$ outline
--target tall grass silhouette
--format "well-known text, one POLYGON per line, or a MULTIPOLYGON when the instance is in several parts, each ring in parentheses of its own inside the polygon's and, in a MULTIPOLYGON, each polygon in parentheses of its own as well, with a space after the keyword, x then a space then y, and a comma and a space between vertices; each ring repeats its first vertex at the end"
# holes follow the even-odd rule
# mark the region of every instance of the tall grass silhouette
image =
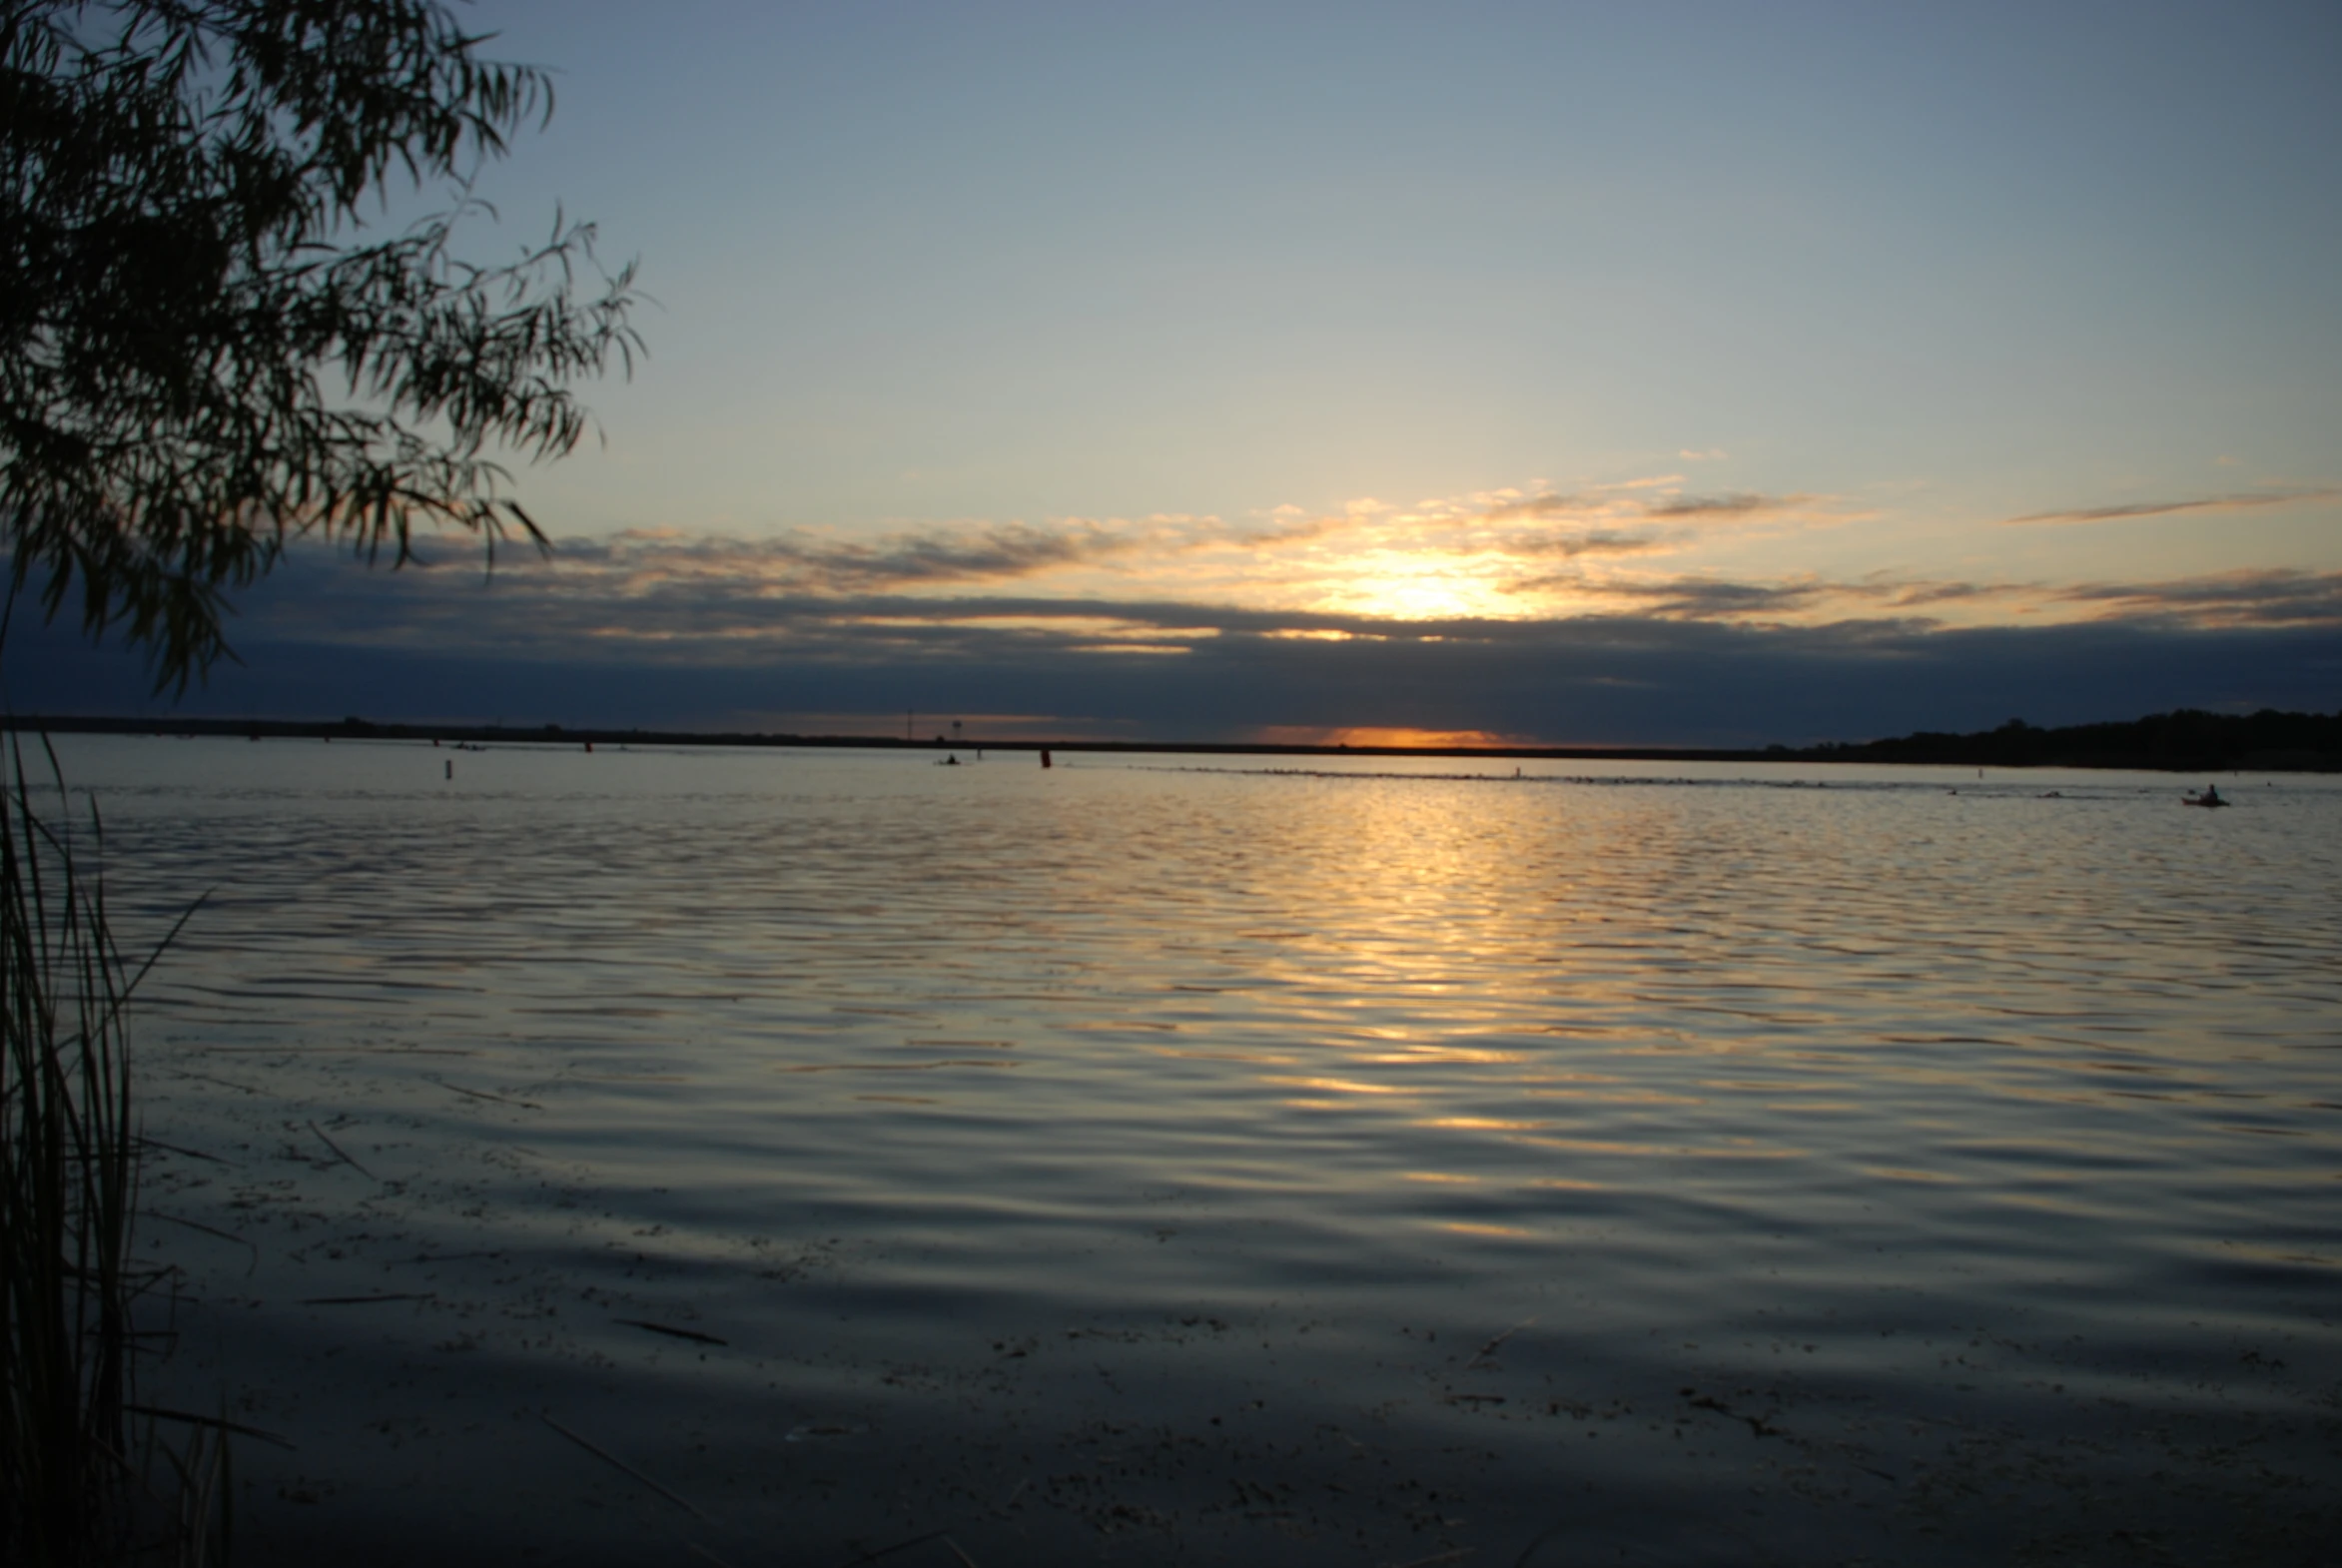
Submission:
POLYGON ((132 1248, 141 1166, 125 1009, 154 957, 132 970, 117 948, 109 926, 101 866, 104 832, 94 803, 78 833, 58 760, 42 741, 43 783, 27 770, 27 742, 12 732, 0 759, 0 1560, 30 1568, 121 1562, 196 1564, 217 1560, 227 1547, 226 1423, 197 1421, 178 1447, 158 1439, 157 1419, 188 1419, 135 1404, 135 1307, 169 1272, 135 1267, 132 1248))

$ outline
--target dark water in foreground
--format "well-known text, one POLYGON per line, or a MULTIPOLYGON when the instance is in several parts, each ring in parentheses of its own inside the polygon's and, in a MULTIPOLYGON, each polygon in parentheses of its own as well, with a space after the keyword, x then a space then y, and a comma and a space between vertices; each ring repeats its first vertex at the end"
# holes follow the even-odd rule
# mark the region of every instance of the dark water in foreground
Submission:
POLYGON ((888 754, 441 753, 426 747, 77 740, 67 766, 104 804, 119 919, 151 932, 174 901, 216 890, 154 982, 141 1033, 154 1137, 152 1246, 189 1269, 167 1394, 286 1437, 237 1450, 251 1562, 481 1560, 832 1565, 940 1530, 888 1563, 1655 1563, 2327 1561, 2342 1506, 2342 784, 2223 779, 2235 810, 2180 809, 2181 781, 2152 776, 1856 772, 1621 766, 1468 779, 1469 764, 1360 762, 1354 776, 1197 769, 1178 758, 941 766, 888 754))

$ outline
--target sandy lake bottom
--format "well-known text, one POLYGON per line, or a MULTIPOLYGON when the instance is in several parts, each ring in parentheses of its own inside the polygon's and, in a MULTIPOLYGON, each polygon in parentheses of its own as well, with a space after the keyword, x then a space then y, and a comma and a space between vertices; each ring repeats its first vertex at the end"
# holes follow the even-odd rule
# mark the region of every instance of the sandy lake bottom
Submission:
POLYGON ((151 980, 137 1028, 151 1160, 142 1248, 180 1270, 149 1398, 270 1433, 236 1443, 241 1563, 893 1564, 2300 1563, 2329 1561, 2342 1509, 2342 784, 2223 778, 2233 811, 2179 810, 2180 781, 2147 776, 1537 766, 1200 767, 1176 757, 936 767, 922 755, 609 753, 121 739, 68 747, 68 778, 103 804, 115 919, 130 947, 209 895, 151 980))

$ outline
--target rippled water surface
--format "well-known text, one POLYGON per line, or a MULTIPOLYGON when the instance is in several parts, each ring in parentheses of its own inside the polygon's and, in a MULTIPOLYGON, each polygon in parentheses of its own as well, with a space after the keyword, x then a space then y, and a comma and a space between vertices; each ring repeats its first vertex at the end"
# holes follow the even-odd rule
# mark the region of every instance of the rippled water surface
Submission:
POLYGON ((2223 780, 2234 810, 2182 810, 2180 781, 2156 776, 1546 764, 1225 761, 893 754, 645 752, 79 740, 66 768, 103 806, 117 919, 134 939, 210 891, 146 994, 153 1244, 188 1269, 171 1387, 297 1444, 240 1449, 257 1561, 361 1543, 392 1562, 461 1542, 540 1560, 836 1564, 908 1541, 891 1562, 1327 1562, 2323 1561, 2342 1514, 2342 787, 2331 779, 2223 780))

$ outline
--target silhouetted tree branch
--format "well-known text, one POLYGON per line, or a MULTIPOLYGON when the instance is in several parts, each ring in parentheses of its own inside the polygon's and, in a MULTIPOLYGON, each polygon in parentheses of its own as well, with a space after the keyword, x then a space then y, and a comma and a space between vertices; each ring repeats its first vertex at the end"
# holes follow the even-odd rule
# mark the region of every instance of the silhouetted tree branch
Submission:
POLYGON ((570 384, 635 360, 633 267, 608 275, 593 266, 593 227, 556 218, 544 243, 499 266, 473 265, 451 249, 475 170, 553 108, 549 81, 539 70, 483 61, 450 12, 432 0, 0 0, 0 521, 15 591, 34 584, 49 618, 74 600, 91 636, 115 626, 152 655, 159 687, 183 687, 224 653, 228 595, 268 571, 291 536, 316 532, 402 564, 418 527, 459 526, 493 548, 515 532, 542 549, 544 534, 513 498, 499 454, 545 459, 570 451, 591 424, 570 384), (448 191, 447 208, 386 238, 372 238, 359 208, 397 184, 448 191))

